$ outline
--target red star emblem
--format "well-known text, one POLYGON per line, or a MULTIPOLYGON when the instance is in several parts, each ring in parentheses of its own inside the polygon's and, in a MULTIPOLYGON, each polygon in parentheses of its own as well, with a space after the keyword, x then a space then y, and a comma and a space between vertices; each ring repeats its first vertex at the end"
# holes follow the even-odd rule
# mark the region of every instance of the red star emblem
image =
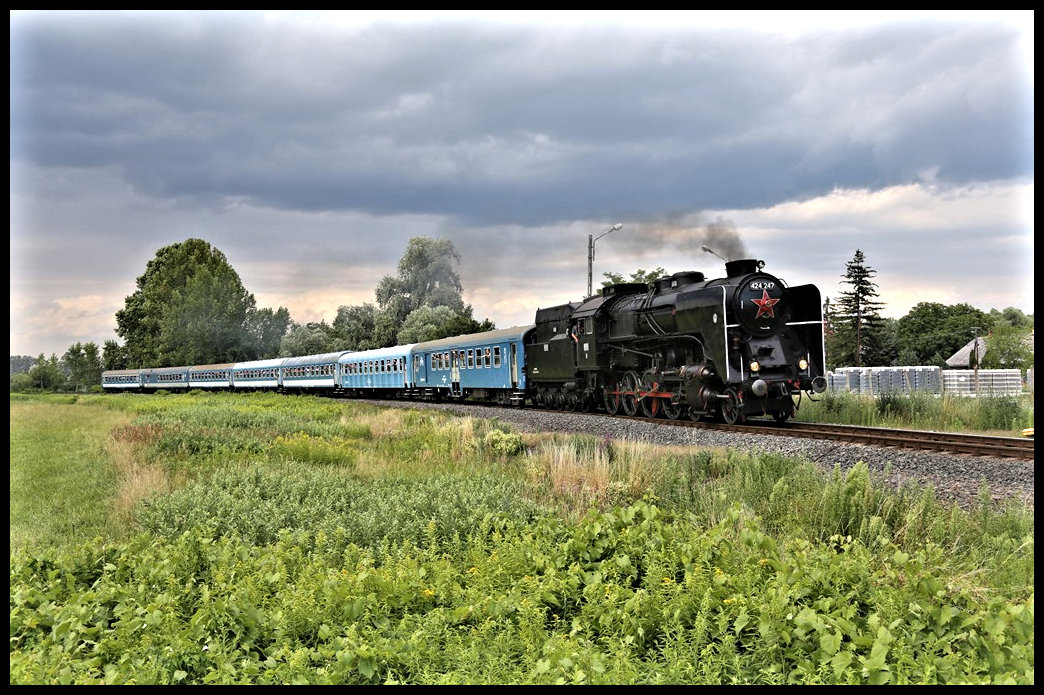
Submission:
POLYGON ((756 319, 766 315, 771 318, 774 318, 774 311, 772 307, 781 300, 772 298, 768 295, 767 290, 763 290, 763 297, 760 299, 753 299, 752 302, 758 306, 758 311, 755 317, 756 319))

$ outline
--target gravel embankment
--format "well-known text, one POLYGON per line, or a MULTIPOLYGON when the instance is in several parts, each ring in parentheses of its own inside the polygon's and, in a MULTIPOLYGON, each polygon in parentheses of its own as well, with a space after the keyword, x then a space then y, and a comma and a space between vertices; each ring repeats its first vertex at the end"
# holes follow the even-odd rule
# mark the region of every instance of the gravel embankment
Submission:
POLYGON ((1034 462, 951 454, 943 454, 759 434, 742 434, 672 426, 667 424, 614 419, 599 415, 531 409, 499 408, 472 405, 385 401, 373 401, 375 405, 418 408, 442 408, 461 415, 484 418, 495 418, 525 432, 549 432, 582 433, 657 444, 736 448, 754 452, 773 452, 788 456, 806 458, 831 471, 838 464, 844 472, 859 461, 864 462, 873 475, 894 485, 909 483, 934 485, 938 499, 955 502, 967 508, 978 504, 981 487, 986 484, 994 501, 1001 502, 1010 499, 1025 499, 1031 507, 1034 499, 1034 462))

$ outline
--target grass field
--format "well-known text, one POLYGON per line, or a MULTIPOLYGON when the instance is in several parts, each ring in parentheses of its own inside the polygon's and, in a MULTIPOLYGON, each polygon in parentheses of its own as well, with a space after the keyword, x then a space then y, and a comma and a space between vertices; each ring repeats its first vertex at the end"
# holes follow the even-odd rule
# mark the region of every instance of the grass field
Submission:
POLYGON ((317 398, 203 393, 172 396, 11 396, 11 684, 216 683, 409 684, 1034 683, 1034 510, 985 503, 971 512, 942 504, 926 489, 889 490, 874 483, 864 466, 827 474, 809 461, 732 450, 650 446, 583 435, 518 434, 500 422, 317 398))

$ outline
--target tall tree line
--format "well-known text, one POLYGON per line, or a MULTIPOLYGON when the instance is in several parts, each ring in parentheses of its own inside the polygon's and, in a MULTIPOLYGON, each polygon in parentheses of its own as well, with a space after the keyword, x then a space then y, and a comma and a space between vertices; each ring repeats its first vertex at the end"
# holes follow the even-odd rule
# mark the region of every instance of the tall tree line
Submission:
MULTIPOLYGON (((11 389, 82 390, 99 385, 101 371, 134 367, 206 364, 384 347, 494 329, 491 320, 476 321, 471 306, 463 302, 461 281, 456 269, 461 259, 449 239, 411 238, 394 274, 383 277, 375 289, 376 302, 341 306, 332 322, 293 323, 286 309, 258 308, 223 254, 198 238, 161 248, 137 281, 137 288, 117 315, 118 332, 126 341, 106 340, 100 352, 95 343, 75 343, 61 356, 11 356, 11 389)), ((988 340, 981 368, 1027 368, 1033 365, 1033 316, 1011 307, 986 313, 965 303, 950 305, 922 301, 899 320, 881 317, 876 272, 858 249, 841 277, 848 288, 825 305, 828 367, 910 365, 941 365, 977 334, 988 340)), ((665 274, 661 268, 631 273, 630 281, 647 282, 665 274)), ((605 272, 606 284, 624 281, 623 275, 605 272)))

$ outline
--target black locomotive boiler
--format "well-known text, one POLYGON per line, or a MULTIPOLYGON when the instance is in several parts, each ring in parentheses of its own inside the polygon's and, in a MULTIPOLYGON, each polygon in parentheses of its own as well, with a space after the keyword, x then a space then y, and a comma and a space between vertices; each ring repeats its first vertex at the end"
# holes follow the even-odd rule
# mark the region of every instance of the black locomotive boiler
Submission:
POLYGON ((781 422, 791 418, 803 394, 822 393, 826 388, 823 319, 820 291, 813 284, 790 287, 781 279, 763 271, 764 261, 745 259, 727 262, 725 278, 706 279, 701 272, 681 272, 648 284, 616 284, 586 301, 539 309, 525 349, 529 390, 534 404, 547 407, 592 410, 602 407, 611 414, 724 419, 729 424, 765 415, 781 422))

